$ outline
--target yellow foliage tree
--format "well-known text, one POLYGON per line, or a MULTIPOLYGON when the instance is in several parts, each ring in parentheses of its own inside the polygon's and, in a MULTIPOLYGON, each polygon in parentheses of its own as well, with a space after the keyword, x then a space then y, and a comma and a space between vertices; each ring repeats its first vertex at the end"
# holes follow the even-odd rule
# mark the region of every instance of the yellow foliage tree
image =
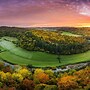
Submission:
POLYGON ((29 77, 31 74, 31 73, 28 69, 24 68, 21 69, 17 72, 23 76, 23 78, 29 77))
POLYGON ((21 82, 23 80, 23 76, 21 74, 17 73, 13 73, 12 76, 13 79, 19 82, 21 82))

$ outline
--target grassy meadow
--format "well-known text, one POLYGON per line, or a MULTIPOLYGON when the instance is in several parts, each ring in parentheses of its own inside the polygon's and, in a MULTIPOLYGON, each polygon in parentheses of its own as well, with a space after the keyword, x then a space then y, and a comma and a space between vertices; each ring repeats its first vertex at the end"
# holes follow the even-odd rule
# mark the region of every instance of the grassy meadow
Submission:
POLYGON ((68 64, 72 64, 80 62, 90 61, 90 51, 88 51, 84 53, 77 54, 71 55, 60 55, 60 62, 61 60, 60 64, 57 58, 58 58, 58 55, 51 54, 43 52, 35 51, 28 51, 19 47, 18 47, 13 43, 11 42, 17 40, 16 38, 8 37, 4 37, 0 39, 0 49, 3 51, 0 53, 0 57, 1 59, 14 64, 24 65, 28 65, 28 64, 38 67, 42 67, 55 66, 59 66, 68 64))

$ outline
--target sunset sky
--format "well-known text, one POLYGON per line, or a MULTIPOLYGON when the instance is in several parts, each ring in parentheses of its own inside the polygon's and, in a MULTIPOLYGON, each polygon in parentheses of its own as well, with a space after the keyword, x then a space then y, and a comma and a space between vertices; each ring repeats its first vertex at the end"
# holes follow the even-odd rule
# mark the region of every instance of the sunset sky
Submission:
POLYGON ((77 26, 82 26, 86 27, 86 26, 90 27, 90 0, 0 0, 0 26, 6 26, 4 25, 15 26, 27 26, 40 27, 38 26, 42 27, 45 26, 43 27, 50 26, 70 26, 68 27, 77 26))

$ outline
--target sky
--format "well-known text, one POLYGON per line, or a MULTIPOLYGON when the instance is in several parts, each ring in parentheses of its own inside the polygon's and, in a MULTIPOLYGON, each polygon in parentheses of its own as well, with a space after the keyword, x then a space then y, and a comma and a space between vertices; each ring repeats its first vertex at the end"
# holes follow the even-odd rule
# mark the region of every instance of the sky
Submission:
POLYGON ((27 27, 25 26, 34 27, 64 27, 62 26, 67 27, 90 27, 90 0, 0 0, 0 26, 12 26, 27 27))

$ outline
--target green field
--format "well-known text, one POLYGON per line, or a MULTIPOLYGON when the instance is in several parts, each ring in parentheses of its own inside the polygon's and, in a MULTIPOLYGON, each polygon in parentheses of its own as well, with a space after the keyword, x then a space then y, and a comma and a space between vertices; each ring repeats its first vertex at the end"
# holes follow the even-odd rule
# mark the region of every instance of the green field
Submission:
POLYGON ((82 35, 79 35, 68 32, 63 31, 61 34, 61 35, 65 35, 70 36, 80 37, 82 35))
POLYGON ((72 55, 61 55, 60 58, 61 62, 60 64, 57 58, 58 56, 53 54, 49 54, 47 53, 41 52, 27 51, 19 47, 15 47, 17 46, 10 41, 16 40, 18 40, 14 38, 10 38, 9 36, 7 41, 5 38, 8 38, 6 37, 5 37, 1 39, 0 42, 0 50, 2 50, 4 51, 0 53, 0 57, 1 59, 15 64, 24 65, 32 64, 33 66, 40 67, 52 66, 56 66, 70 64, 81 62, 90 61, 90 51, 88 51, 84 53, 72 55))

